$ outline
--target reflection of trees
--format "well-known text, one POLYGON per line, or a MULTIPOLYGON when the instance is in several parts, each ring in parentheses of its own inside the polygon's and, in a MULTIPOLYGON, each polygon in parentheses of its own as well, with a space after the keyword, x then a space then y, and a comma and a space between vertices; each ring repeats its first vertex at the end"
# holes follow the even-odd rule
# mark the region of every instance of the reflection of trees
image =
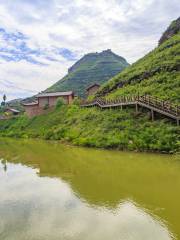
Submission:
POLYGON ((7 161, 4 159, 2 159, 1 162, 3 166, 4 172, 8 171, 7 170, 7 161))

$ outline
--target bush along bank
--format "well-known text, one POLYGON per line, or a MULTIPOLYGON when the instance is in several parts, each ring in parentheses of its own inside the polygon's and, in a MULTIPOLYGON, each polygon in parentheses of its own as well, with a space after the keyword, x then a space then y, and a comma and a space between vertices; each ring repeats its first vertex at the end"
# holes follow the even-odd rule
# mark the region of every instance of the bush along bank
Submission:
POLYGON ((136 114, 133 109, 126 109, 122 110, 118 109, 113 109, 101 110, 97 108, 82 108, 74 104, 70 106, 59 104, 53 112, 52 112, 29 119, 25 115, 18 118, 0 121, 0 137, 33 138, 40 138, 48 140, 59 140, 69 142, 75 145, 102 148, 114 148, 122 150, 149 151, 171 153, 180 152, 180 128, 167 119, 151 121, 147 113, 140 113, 136 114))

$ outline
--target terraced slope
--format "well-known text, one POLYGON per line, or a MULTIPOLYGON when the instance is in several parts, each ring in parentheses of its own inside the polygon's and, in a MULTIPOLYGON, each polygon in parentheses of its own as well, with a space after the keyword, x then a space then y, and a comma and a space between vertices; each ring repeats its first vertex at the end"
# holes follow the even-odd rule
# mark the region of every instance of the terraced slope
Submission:
POLYGON ((123 95, 134 95, 138 94, 138 93, 142 95, 147 94, 151 95, 156 96, 164 100, 170 100, 171 102, 180 103, 180 32, 176 30, 175 34, 170 37, 161 44, 151 52, 141 59, 132 65, 127 68, 122 72, 114 77, 109 81, 105 83, 97 94, 97 96, 106 96, 114 98, 123 95))

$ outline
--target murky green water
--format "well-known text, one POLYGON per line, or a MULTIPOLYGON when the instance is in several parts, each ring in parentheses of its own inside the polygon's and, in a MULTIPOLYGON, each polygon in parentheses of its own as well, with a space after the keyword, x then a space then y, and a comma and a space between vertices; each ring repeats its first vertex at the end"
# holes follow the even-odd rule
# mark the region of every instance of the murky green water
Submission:
POLYGON ((180 158, 172 156, 153 154, 127 153, 123 152, 88 149, 66 146, 56 143, 28 140, 10 140, 0 139, 0 240, 7 240, 127 240, 161 240, 180 239, 180 158))

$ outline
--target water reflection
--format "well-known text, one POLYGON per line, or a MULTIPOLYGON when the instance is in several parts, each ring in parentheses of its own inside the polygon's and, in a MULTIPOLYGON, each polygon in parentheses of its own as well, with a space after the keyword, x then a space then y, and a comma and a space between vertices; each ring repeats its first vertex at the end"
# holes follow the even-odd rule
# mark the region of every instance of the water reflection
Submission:
POLYGON ((39 177, 38 174, 39 170, 20 164, 6 163, 5 159, 0 162, 0 191, 1 195, 0 200, 0 235, 2 240, 17 240, 32 239, 55 240, 59 239, 68 240, 107 240, 153 240, 168 240, 173 239, 172 235, 161 221, 156 218, 130 200, 125 199, 114 208, 111 208, 90 204, 84 199, 75 194, 68 183, 59 178, 39 177), (3 170, 6 164, 6 171, 3 170))
POLYGON ((3 167, 4 172, 8 171, 7 170, 7 161, 3 159, 0 159, 0 161, 3 167))

